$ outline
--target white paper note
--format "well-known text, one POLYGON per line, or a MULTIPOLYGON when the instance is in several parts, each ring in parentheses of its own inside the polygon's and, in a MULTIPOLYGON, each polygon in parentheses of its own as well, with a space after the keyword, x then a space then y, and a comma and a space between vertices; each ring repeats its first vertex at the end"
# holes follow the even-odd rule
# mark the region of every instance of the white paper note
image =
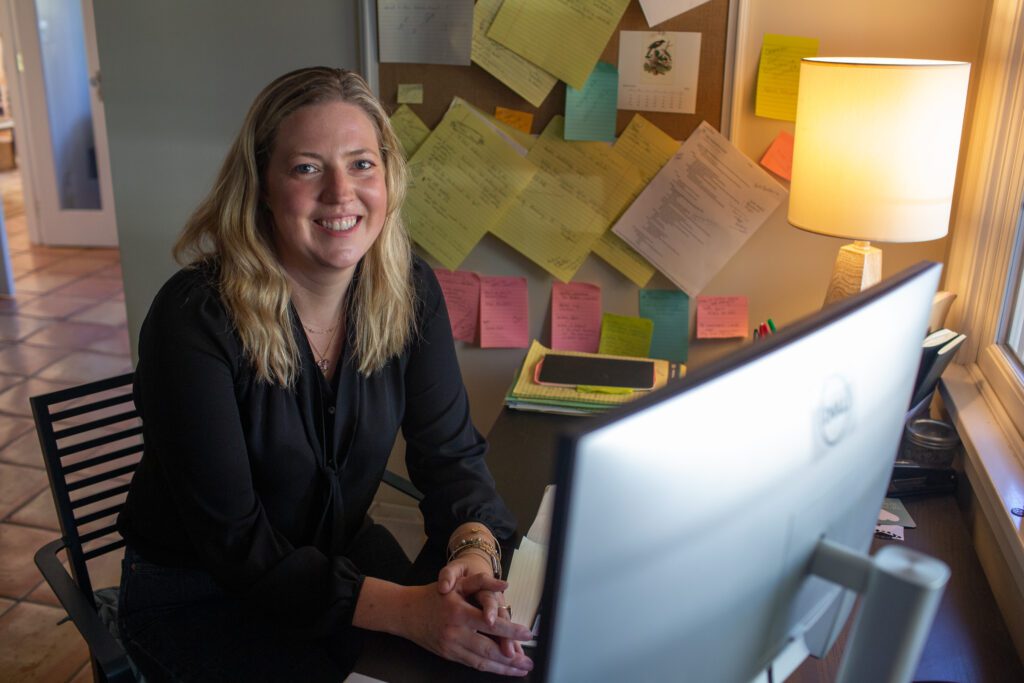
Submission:
POLYGON ((649 26, 653 27, 673 17, 683 13, 700 5, 705 4, 709 0, 640 0, 640 4, 646 19, 649 26))
POLYGON ((509 585, 504 594, 506 603, 512 607, 512 622, 532 628, 539 607, 543 586, 547 554, 546 546, 532 541, 527 537, 522 537, 519 548, 514 552, 507 579, 509 585))
POLYGON ((785 189, 766 172, 745 156, 707 122, 703 122, 613 226, 613 231, 690 296, 696 296, 781 203, 787 194, 785 189))
POLYGON ((473 0, 378 0, 378 29, 380 62, 448 64, 470 66, 473 23, 473 0))
POLYGON ((679 113, 694 113, 696 109, 701 38, 701 34, 692 32, 661 32, 621 31, 620 35, 618 91, 618 109, 625 110, 679 113))

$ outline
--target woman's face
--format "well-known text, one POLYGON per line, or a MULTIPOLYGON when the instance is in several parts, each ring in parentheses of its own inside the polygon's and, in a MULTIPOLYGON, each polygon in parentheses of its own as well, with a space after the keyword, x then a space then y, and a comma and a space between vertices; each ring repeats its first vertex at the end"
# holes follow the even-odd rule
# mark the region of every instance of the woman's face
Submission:
POLYGON ((347 280, 380 233, 386 217, 387 194, 384 166, 373 124, 363 110, 352 104, 336 101, 306 106, 292 113, 281 122, 265 172, 264 198, 273 216, 273 239, 282 265, 292 277, 327 283, 342 276, 347 280))

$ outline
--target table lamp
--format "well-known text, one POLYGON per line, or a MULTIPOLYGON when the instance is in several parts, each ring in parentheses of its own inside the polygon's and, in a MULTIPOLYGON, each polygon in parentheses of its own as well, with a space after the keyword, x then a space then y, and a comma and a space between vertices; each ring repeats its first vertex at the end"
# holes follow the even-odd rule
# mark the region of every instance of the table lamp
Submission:
POLYGON ((937 239, 947 235, 970 68, 966 62, 873 58, 805 58, 801 62, 788 219, 792 225, 812 232, 855 240, 839 250, 826 298, 827 304, 871 286, 881 279, 881 251, 869 242, 913 242, 937 239))

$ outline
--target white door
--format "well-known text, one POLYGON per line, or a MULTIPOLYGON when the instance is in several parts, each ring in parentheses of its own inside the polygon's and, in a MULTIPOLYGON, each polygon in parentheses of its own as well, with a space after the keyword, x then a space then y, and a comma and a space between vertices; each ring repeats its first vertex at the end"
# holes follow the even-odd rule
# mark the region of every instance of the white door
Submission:
POLYGON ((34 204, 25 208, 34 212, 35 224, 33 232, 43 244, 74 246, 117 246, 117 239, 104 114, 101 97, 92 0, 10 0, 17 60, 17 79, 21 97, 14 109, 19 160, 23 160, 23 183, 32 185, 26 196, 34 204))

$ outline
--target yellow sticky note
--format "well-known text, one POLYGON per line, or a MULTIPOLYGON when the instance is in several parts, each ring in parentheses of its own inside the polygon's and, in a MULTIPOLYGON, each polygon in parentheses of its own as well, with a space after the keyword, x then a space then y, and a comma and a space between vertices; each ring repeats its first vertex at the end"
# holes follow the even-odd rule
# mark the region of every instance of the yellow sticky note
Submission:
POLYGON ((512 50, 539 67, 577 89, 582 88, 626 10, 630 0, 603 0, 599 2, 582 2, 578 0, 504 0, 486 36, 512 50))
POLYGON ((471 55, 472 60, 522 97, 536 107, 540 107, 557 81, 555 77, 487 36, 487 32, 502 4, 502 0, 478 0, 474 7, 474 22, 471 55))
POLYGON ((532 179, 537 169, 499 134, 480 113, 456 101, 409 162, 409 191, 403 210, 404 221, 413 239, 445 267, 452 270, 457 268, 483 235, 502 215, 532 179))
POLYGON ((602 316, 601 335, 598 353, 604 354, 619 355, 645 358, 649 356, 651 340, 653 335, 653 323, 650 319, 606 313, 602 316))
POLYGON ((430 134, 430 130, 422 120, 407 105, 403 104, 390 117, 391 124, 401 143, 407 159, 412 157, 420 146, 430 134))
POLYGON ((398 84, 397 103, 414 104, 423 104, 423 84, 398 84))
POLYGON ((534 117, 532 113, 507 108, 498 106, 495 110, 495 118, 499 121, 507 124, 525 133, 530 134, 534 117))
POLYGON ((632 119, 613 146, 614 150, 639 170, 645 184, 651 180, 678 150, 681 144, 638 113, 632 119))
POLYGON ((818 55, 819 39, 771 34, 766 34, 763 41, 758 72, 755 113, 758 116, 795 122, 799 78, 800 60, 805 57, 812 57, 818 55))
POLYGON ((635 284, 640 287, 646 286, 654 274, 656 269, 645 259, 621 238, 608 229, 592 247, 593 252, 624 275, 635 284))

